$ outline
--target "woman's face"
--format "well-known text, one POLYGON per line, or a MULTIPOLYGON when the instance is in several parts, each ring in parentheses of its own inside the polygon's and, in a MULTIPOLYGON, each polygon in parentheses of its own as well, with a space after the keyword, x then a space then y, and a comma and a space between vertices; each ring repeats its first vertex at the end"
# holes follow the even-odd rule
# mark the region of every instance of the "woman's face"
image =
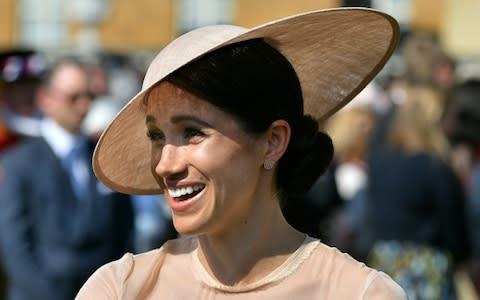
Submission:
POLYGON ((165 190, 165 197, 172 210, 174 225, 180 233, 189 235, 210 234, 222 234, 238 224, 245 222, 254 207, 263 171, 262 165, 265 158, 266 142, 262 137, 255 138, 247 134, 231 116, 209 103, 167 82, 163 82, 150 93, 147 104, 146 118, 147 132, 152 144, 151 163, 152 171, 157 181, 165 190))

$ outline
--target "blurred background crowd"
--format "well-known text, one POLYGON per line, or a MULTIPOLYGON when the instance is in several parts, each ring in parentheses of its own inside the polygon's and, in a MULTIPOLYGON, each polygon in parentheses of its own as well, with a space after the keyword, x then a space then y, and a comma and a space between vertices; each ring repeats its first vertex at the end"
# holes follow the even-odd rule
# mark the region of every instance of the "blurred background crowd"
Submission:
MULTIPOLYGON (((87 91, 72 98, 88 98, 87 108, 78 131, 94 144, 108 123, 128 100, 140 90, 145 69, 156 53, 173 37, 199 26, 218 23, 230 23, 251 27, 273 19, 308 10, 342 6, 361 6, 375 8, 393 15, 401 25, 400 43, 394 55, 377 77, 349 104, 332 118, 323 122, 322 129, 331 135, 335 148, 335 157, 331 166, 307 195, 299 195, 295 205, 283 208, 287 219, 298 228, 389 274, 405 288, 411 299, 477 299, 480 292, 480 217, 480 42, 478 37, 480 2, 476 0, 349 0, 261 0, 139 0, 133 1, 111 0, 0 0, 0 157, 19 150, 22 142, 42 135, 42 123, 46 116, 54 119, 45 108, 41 90, 55 83, 52 72, 65 57, 74 58, 88 77, 87 91)), ((150 196, 132 195, 132 232, 124 235, 125 240, 132 240, 126 250, 138 253, 158 247, 167 239, 175 237, 169 212, 160 195, 150 196)), ((0 240, 1 300, 8 283, 29 276, 15 272, 10 253, 15 253, 10 232, 18 232, 5 218, 21 217, 25 212, 19 209, 11 214, 0 212, 1 233, 0 240)), ((6 203, 13 200, 0 193, 0 210, 14 210, 6 203)), ((0 189, 9 190, 5 185, 9 183, 0 163, 0 189)), ((23 271, 33 277, 38 270, 21 265, 23 271)), ((34 248, 35 241, 22 246, 34 248)), ((84 245, 72 251, 84 251, 84 245)), ((45 184, 59 184, 47 180, 45 184)))

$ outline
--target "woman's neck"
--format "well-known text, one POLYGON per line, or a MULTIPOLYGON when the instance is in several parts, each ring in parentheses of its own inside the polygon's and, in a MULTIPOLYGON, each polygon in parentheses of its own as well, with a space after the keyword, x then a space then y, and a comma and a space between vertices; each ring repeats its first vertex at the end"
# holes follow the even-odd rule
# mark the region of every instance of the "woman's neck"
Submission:
POLYGON ((259 209, 246 220, 227 233, 220 235, 203 235, 198 237, 199 243, 198 255, 201 263, 210 275, 225 285, 237 286, 244 285, 257 281, 270 273, 283 263, 302 243, 305 238, 305 234, 299 232, 288 224, 276 202, 270 201, 269 207, 259 209))

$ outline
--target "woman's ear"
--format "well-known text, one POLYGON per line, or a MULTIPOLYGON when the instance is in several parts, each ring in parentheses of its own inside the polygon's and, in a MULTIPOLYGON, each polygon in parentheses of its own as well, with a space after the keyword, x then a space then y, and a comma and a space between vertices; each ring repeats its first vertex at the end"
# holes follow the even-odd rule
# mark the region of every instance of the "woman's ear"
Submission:
POLYGON ((267 147, 265 155, 265 160, 269 160, 274 163, 278 162, 285 152, 288 146, 290 140, 291 134, 291 130, 290 126, 287 121, 283 120, 275 120, 271 125, 267 133, 267 147))

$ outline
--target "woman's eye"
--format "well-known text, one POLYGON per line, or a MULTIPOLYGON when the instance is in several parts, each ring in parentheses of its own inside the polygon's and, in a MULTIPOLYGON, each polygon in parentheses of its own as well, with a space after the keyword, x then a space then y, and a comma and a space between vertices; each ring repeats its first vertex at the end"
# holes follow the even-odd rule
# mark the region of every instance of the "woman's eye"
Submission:
POLYGON ((156 131, 147 131, 147 137, 153 142, 160 141, 164 139, 164 134, 162 132, 156 131))
POLYGON ((206 135, 201 131, 197 129, 191 128, 186 128, 184 132, 185 138, 202 137, 206 135))

